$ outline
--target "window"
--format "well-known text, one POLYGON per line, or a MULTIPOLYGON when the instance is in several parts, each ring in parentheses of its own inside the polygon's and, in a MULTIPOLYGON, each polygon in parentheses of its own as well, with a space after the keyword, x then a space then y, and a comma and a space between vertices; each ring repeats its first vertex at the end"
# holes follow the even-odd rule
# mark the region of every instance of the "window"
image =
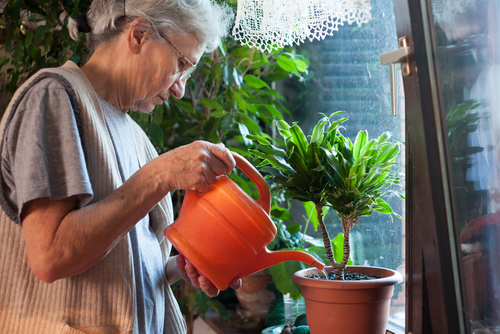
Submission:
MULTIPOLYGON (((398 48, 393 5, 391 0, 371 0, 373 20, 369 23, 360 27, 353 25, 340 27, 338 32, 322 41, 306 42, 297 49, 299 53, 308 55, 310 60, 310 69, 304 83, 299 83, 295 80, 283 83, 282 89, 292 112, 292 121, 298 121, 302 128, 310 132, 322 113, 328 115, 336 111, 343 110, 350 119, 345 124, 344 134, 349 136, 353 142, 359 130, 368 130, 370 138, 374 138, 389 130, 393 140, 404 142, 404 101, 402 85, 398 85, 398 108, 396 117, 392 116, 389 68, 380 65, 380 55, 398 48)), ((370 217, 362 217, 351 233, 351 257, 355 265, 379 266, 397 270, 405 277, 405 240, 404 201, 394 195, 388 201, 393 209, 402 216, 403 220, 396 217, 375 213, 370 217)), ((404 333, 405 319, 405 301, 404 282, 395 287, 391 308, 391 322, 397 328, 396 332, 404 333)), ((334 212, 330 212, 325 219, 332 237, 341 232, 340 220, 334 212)), ((405 153, 403 143, 397 167, 403 179, 405 168, 405 153)), ((302 217, 302 213, 296 207, 294 217, 302 217)), ((308 234, 314 235, 313 230, 309 230, 308 234)), ((405 189, 397 189, 403 193, 405 189)))

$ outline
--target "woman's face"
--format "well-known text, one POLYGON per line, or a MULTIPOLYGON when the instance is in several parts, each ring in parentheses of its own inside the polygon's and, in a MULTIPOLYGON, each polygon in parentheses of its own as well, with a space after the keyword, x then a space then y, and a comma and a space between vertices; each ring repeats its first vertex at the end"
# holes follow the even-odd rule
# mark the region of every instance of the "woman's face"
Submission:
POLYGON ((197 64, 203 53, 205 45, 199 43, 198 39, 194 36, 183 36, 173 34, 164 36, 179 50, 177 52, 172 45, 165 40, 161 42, 149 42, 141 56, 138 77, 142 78, 136 82, 136 87, 131 109, 146 112, 152 111, 155 106, 163 103, 172 95, 179 100, 184 94, 185 84, 188 79, 180 79, 181 73, 180 69, 185 68, 186 59, 179 54, 179 52, 194 64, 197 64))

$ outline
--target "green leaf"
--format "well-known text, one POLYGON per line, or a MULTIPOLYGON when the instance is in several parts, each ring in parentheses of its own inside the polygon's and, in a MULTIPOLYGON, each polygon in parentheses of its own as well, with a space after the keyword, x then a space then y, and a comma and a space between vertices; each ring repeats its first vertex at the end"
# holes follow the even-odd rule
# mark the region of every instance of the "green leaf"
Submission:
POLYGON ((293 216, 289 213, 289 210, 277 206, 273 206, 271 209, 271 216, 282 220, 283 221, 289 221, 293 220, 293 216))
POLYGON ((259 116, 259 114, 257 110, 257 107, 254 105, 250 103, 246 103, 246 101, 243 102, 245 102, 245 106, 247 110, 254 114, 255 116, 259 116))
POLYGON ((196 291, 192 291, 188 294, 187 298, 188 306, 189 311, 193 311, 196 306, 197 293, 196 291))
POLYGON ((308 143, 307 139, 302 130, 297 124, 294 124, 290 129, 291 136, 291 140, 295 146, 295 151, 297 151, 299 155, 305 158, 306 156, 307 149, 308 143))
POLYGON ((53 33, 50 33, 46 39, 46 41, 44 45, 44 49, 45 53, 47 53, 52 45, 53 33))
MULTIPOLYGON (((311 245, 310 247, 322 247, 324 250, 324 243, 322 238, 314 238, 308 235, 304 235, 304 241, 311 245)), ((311 250, 311 248, 307 248, 310 250, 311 250)), ((326 262, 328 262, 327 260, 326 262)))
POLYGON ((36 32, 35 30, 35 35, 34 40, 36 45, 39 45, 44 38, 46 30, 46 26, 44 25, 42 26, 37 27, 36 32))
POLYGON ((377 162, 380 163, 390 161, 396 158, 396 157, 399 153, 399 148, 397 144, 392 144, 389 146, 381 153, 377 159, 377 162))
POLYGON ((287 72, 292 72, 300 76, 300 74, 297 69, 295 64, 289 57, 282 55, 281 55, 277 58, 277 62, 280 67, 287 72))
POLYGON ((238 107, 241 111, 245 111, 247 107, 247 105, 245 101, 241 96, 239 92, 232 90, 231 91, 232 95, 238 106, 238 107))
POLYGON ((221 69, 222 79, 225 84, 225 85, 229 87, 230 83, 229 74, 229 66, 225 64, 221 64, 221 69))
POLYGON ((367 131, 359 131, 359 132, 354 143, 353 154, 354 160, 355 162, 358 158, 360 154, 362 148, 364 147, 368 140, 368 136, 367 131))
POLYGON ((204 106, 210 110, 222 111, 223 107, 222 106, 217 100, 213 99, 212 99, 202 98, 199 103, 204 106))
POLYGON ((214 81, 218 83, 222 80, 222 64, 220 63, 215 63, 212 68, 209 72, 209 79, 210 81, 214 81))
POLYGON ((379 137, 377 140, 377 144, 379 144, 379 145, 383 143, 388 142, 386 141, 390 139, 391 136, 389 131, 385 132, 381 135, 379 137))
POLYGON ((279 119, 283 119, 283 115, 281 113, 274 105, 269 104, 265 104, 261 106, 265 107, 270 112, 272 116, 279 119))
POLYGON ((256 133, 260 133, 260 128, 258 124, 250 117, 247 115, 243 113, 237 113, 235 117, 235 120, 240 123, 244 124, 251 132, 256 133))
POLYGON ((224 306, 219 300, 215 299, 209 299, 209 306, 217 312, 222 319, 228 323, 230 323, 230 319, 231 320, 227 310, 224 306))
POLYGON ((261 144, 270 146, 271 145, 269 141, 266 139, 262 137, 257 135, 252 135, 250 134, 245 137, 251 140, 255 140, 257 141, 261 144))
POLYGON ((28 21, 33 22, 38 22, 46 20, 45 16, 42 15, 38 13, 34 13, 36 14, 32 14, 28 19, 28 21))
POLYGON ((269 87, 266 82, 265 82, 259 78, 253 75, 247 74, 246 76, 245 74, 244 80, 251 86, 258 89, 265 87, 269 88, 269 87))
POLYGON ((251 50, 248 46, 243 46, 234 50, 231 54, 231 56, 232 56, 239 60, 247 58, 247 59, 250 58, 251 50))
POLYGON ((163 119, 164 109, 164 105, 159 105, 161 106, 157 106, 153 109, 152 116, 153 123, 160 125, 163 119))
MULTIPOLYGON (((306 214, 310 221, 313 225, 316 231, 317 231, 319 226, 319 222, 317 216, 317 211, 314 203, 310 201, 306 202, 303 202, 303 205, 306 211, 306 214)), ((323 220, 326 215, 329 212, 330 208, 326 206, 323 206, 322 210, 322 214, 323 220)))
POLYGON ((321 246, 317 246, 309 247, 309 250, 310 252, 315 254, 323 263, 328 264, 329 262, 327 254, 323 243, 322 238, 321 241, 322 245, 321 246))
POLYGON ((291 167, 299 174, 298 179, 298 184, 302 186, 308 186, 310 182, 310 171, 307 167, 303 158, 295 151, 294 150, 288 159, 288 161, 291 167))
POLYGON ((286 228, 288 231, 289 232, 293 234, 299 232, 300 232, 301 228, 301 225, 299 224, 290 224, 292 225, 288 225, 286 228))
POLYGON ((293 169, 282 157, 269 154, 262 153, 261 151, 255 150, 249 150, 250 153, 258 157, 258 158, 267 160, 269 163, 275 167, 281 168, 283 170, 289 172, 295 172, 293 169))
POLYGON ((33 41, 34 35, 33 31, 31 29, 26 36, 25 43, 26 48, 28 48, 29 49, 33 41))
POLYGON ((244 142, 247 147, 251 147, 252 143, 253 142, 246 137, 250 134, 249 133, 248 129, 244 124, 240 123, 239 122, 238 127, 244 142))
POLYGON ((377 201, 377 207, 374 208, 375 211, 385 214, 390 214, 394 213, 394 212, 388 203, 383 200, 384 199, 378 198, 377 201))
POLYGON ((198 292, 196 299, 196 305, 198 308, 198 312, 203 316, 205 315, 208 310, 209 305, 209 301, 210 299, 204 292, 200 291, 201 292, 198 292))
POLYGON ((294 59, 292 60, 296 67, 298 71, 303 72, 307 72, 307 64, 303 61, 299 59, 294 59))
POLYGON ((226 57, 226 52, 227 54, 226 49, 227 51, 226 45, 224 41, 225 40, 221 38, 219 46, 219 50, 224 57, 226 57))
POLYGON ((156 124, 154 123, 150 123, 148 127, 149 128, 149 132, 148 132, 150 139, 160 147, 163 148, 163 132, 161 128, 156 124))
POLYGON ((292 279, 294 273, 306 267, 302 262, 298 261, 286 261, 270 267, 269 270, 275 283, 277 288, 281 293, 285 294, 289 293, 291 298, 295 299, 299 299, 302 295, 301 294, 301 287, 293 282, 292 279))
POLYGON ((227 112, 223 110, 218 110, 220 111, 214 111, 209 114, 210 117, 216 118, 220 118, 227 114, 227 112))
POLYGON ((25 47, 22 43, 19 43, 15 45, 13 53, 13 64, 19 65, 19 64, 23 62, 26 48, 25 47))
POLYGON ((284 121, 282 120, 278 120, 274 122, 280 134, 285 140, 286 141, 291 137, 290 128, 290 126, 284 121))
POLYGON ((7 57, 0 57, 0 68, 4 66, 9 63, 9 58, 7 57))
POLYGON ((268 58, 265 53, 261 53, 262 61, 263 59, 264 64, 268 64, 269 62, 268 58))
POLYGON ((324 117, 318 121, 313 130, 313 132, 311 138, 311 142, 314 142, 321 138, 324 132, 324 127, 328 122, 328 118, 326 117, 324 117))
MULTIPOLYGON (((343 257, 344 250, 343 252, 344 237, 343 233, 339 233, 333 240, 332 238, 332 248, 334 255, 335 261, 341 264, 343 257)), ((350 256, 347 265, 351 265, 353 264, 351 259, 350 256)))
POLYGON ((328 132, 332 131, 334 129, 338 128, 339 124, 340 124, 347 121, 348 119, 348 117, 346 117, 335 121, 330 124, 327 131, 328 132))
POLYGON ((232 74, 234 83, 239 87, 243 82, 243 77, 241 71, 236 68, 233 68, 232 74))

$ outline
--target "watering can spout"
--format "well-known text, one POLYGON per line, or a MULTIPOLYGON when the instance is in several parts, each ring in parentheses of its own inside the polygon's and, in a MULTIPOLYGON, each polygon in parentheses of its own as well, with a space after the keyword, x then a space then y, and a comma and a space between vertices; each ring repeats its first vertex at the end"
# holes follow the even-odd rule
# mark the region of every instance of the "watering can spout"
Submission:
POLYGON ((279 263, 292 260, 300 261, 315 267, 320 270, 324 269, 325 265, 312 256, 304 252, 300 251, 287 250, 279 251, 270 251, 265 247, 264 250, 260 253, 250 262, 247 265, 238 275, 238 278, 241 278, 251 274, 267 268, 279 263))

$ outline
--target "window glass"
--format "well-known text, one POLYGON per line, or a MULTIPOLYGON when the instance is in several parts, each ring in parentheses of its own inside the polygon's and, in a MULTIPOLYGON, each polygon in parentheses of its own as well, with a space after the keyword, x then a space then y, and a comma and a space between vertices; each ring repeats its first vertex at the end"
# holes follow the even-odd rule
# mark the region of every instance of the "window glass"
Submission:
POLYGON ((466 295, 464 306, 469 317, 473 333, 500 333, 500 327, 500 138, 500 87, 499 30, 500 0, 432 0, 433 20, 436 32, 438 69, 446 118, 449 154, 451 163, 451 175, 456 227, 460 240, 466 295))
MULTIPOLYGON (((349 118, 345 125, 344 135, 349 136, 353 142, 359 130, 368 130, 370 139, 377 137, 389 130, 393 140, 404 142, 404 101, 401 79, 397 89, 398 97, 397 117, 392 116, 389 67, 380 65, 380 55, 398 48, 393 6, 391 0, 372 0, 372 22, 360 26, 347 24, 325 40, 305 43, 298 48, 299 53, 308 55, 310 62, 309 72, 303 83, 292 80, 283 83, 282 89, 287 99, 289 108, 292 112, 292 121, 299 121, 300 126, 309 134, 322 113, 328 115, 342 109, 349 118)), ((399 271, 404 277, 405 267, 405 239, 404 201, 394 195, 387 200, 395 211, 401 215, 404 219, 376 213, 369 217, 362 217, 351 233, 351 257, 355 265, 364 265, 385 267, 399 271)), ((405 303, 404 282, 395 287, 391 308, 391 321, 399 325, 400 331, 404 332, 404 319, 405 303)), ((330 235, 335 236, 341 232, 340 219, 332 211, 326 218, 330 235)), ((404 179, 404 145, 402 143, 397 169, 404 179)), ((301 217, 304 213, 299 210, 300 205, 296 205, 294 217, 301 217)), ((396 189, 404 194, 404 189, 396 189)), ((308 230, 309 235, 315 233, 308 230)), ((401 78, 401 71, 397 76, 401 78)))

